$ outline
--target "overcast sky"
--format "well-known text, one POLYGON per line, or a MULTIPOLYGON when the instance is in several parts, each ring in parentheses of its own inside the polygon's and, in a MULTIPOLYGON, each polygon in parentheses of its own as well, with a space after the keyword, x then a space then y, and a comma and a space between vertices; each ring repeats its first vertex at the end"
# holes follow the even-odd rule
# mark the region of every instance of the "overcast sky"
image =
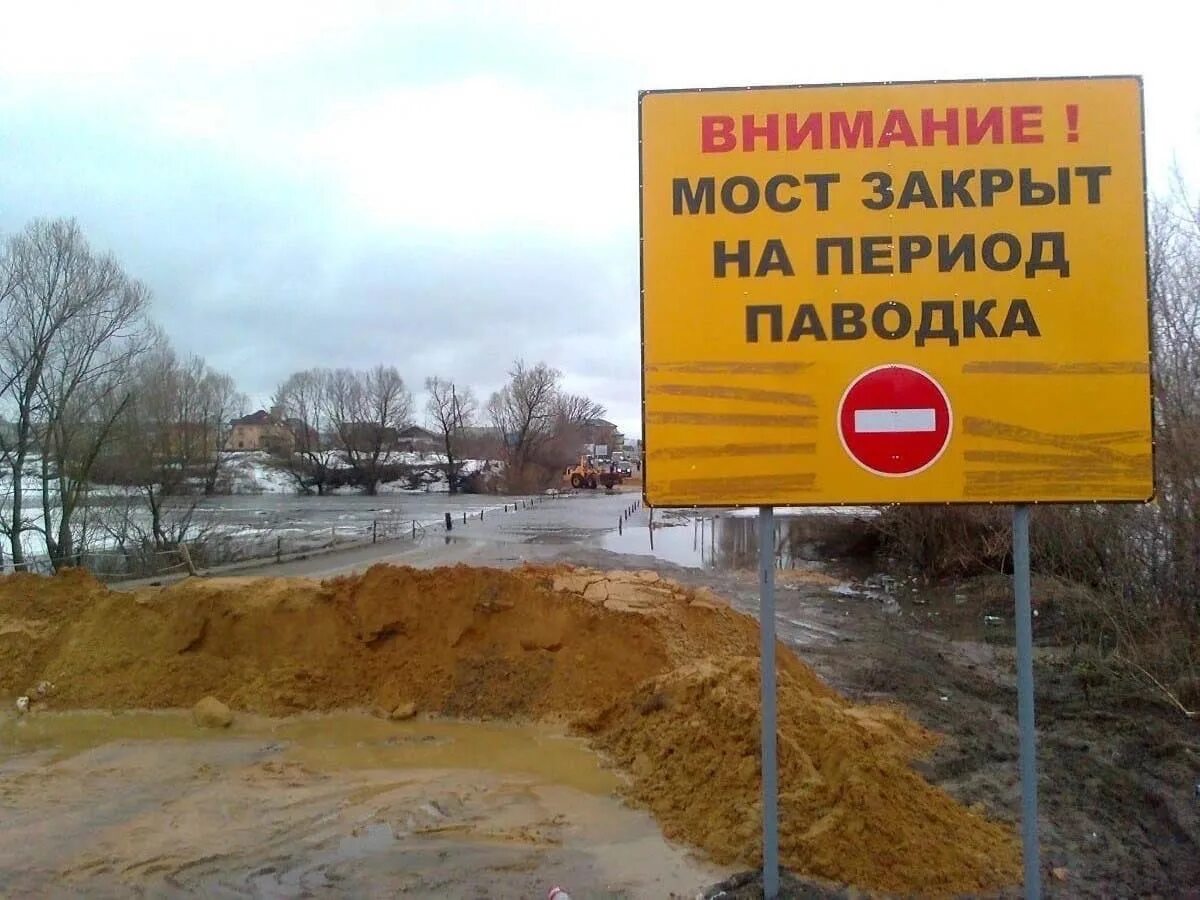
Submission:
POLYGON ((1200 74, 1196 45, 1200 3, 826 3, 437 3, 98 3, 0 3, 0 234, 19 229, 34 216, 76 216, 96 247, 111 251, 155 292, 155 315, 180 350, 202 354, 260 404, 289 372, 306 367, 394 364, 415 389, 431 373, 471 382, 483 396, 498 386, 515 355, 563 369, 569 386, 605 404, 628 434, 640 434, 636 118, 639 88, 1072 74, 1144 74, 1151 183, 1161 185, 1174 157, 1200 182, 1200 74))

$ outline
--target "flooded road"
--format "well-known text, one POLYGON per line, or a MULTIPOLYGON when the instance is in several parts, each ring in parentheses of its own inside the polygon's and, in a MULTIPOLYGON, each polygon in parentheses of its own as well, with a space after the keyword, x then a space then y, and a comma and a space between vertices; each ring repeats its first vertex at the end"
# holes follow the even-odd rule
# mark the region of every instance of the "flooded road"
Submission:
POLYGON ((445 513, 449 512, 458 520, 463 512, 477 518, 480 510, 499 511, 506 505, 533 499, 529 496, 511 497, 484 495, 412 492, 383 494, 374 497, 359 495, 310 496, 270 494, 205 498, 196 503, 194 519, 199 526, 219 529, 223 533, 250 535, 257 532, 286 533, 293 531, 298 533, 319 532, 331 529, 346 535, 368 530, 373 522, 399 522, 430 526, 441 524, 445 513))
MULTIPOLYGON (((683 567, 728 571, 757 568, 758 562, 758 519, 752 510, 719 511, 662 509, 654 512, 653 539, 651 543, 648 513, 637 518, 627 527, 604 535, 600 546, 616 553, 648 554, 658 559, 683 567)), ((838 528, 874 514, 869 510, 850 509, 844 512, 813 514, 778 515, 774 518, 774 553, 777 569, 792 569, 841 555, 854 548, 847 545, 837 547, 838 528)))
POLYGON ((656 898, 695 889, 720 877, 723 872, 666 843, 649 815, 627 808, 612 796, 619 778, 582 743, 545 726, 494 725, 438 720, 397 723, 355 714, 272 719, 241 716, 229 731, 201 731, 182 712, 78 713, 44 714, 0 721, 0 806, 5 824, 0 849, 0 895, 115 896, 191 893, 220 897, 373 896, 504 897, 544 896, 551 884, 575 885, 580 896, 601 885, 610 897, 656 898))
MULTIPOLYGON (((650 511, 642 507, 626 518, 625 512, 641 498, 634 491, 591 492, 540 499, 530 508, 490 508, 482 518, 477 512, 464 522, 456 510, 452 530, 421 533, 416 541, 398 541, 269 566, 269 574, 321 577, 360 571, 377 562, 429 567, 459 563, 505 566, 562 561, 623 567, 622 559, 641 559, 646 564, 710 571, 753 571, 757 566, 757 522, 752 510, 654 510, 652 540, 650 511)), ((840 511, 820 510, 820 514, 776 515, 775 554, 779 569, 808 568, 814 564, 857 554, 862 532, 861 519, 874 515, 874 511, 855 508, 840 511)))

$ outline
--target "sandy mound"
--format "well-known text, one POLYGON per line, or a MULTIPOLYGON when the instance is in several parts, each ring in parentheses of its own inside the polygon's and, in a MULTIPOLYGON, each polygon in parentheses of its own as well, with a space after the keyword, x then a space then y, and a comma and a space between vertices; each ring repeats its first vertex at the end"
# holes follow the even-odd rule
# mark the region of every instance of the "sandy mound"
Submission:
POLYGON ((106 589, 88 574, 80 570, 68 570, 53 579, 31 574, 16 574, 0 578, 0 695, 11 696, 34 692, 29 690, 38 682, 47 660, 56 649, 59 636, 64 632, 66 623, 75 620, 81 611, 93 601, 107 593, 106 589))
MULTIPOLYGON (((461 567, 429 570, 376 566, 363 575, 319 583, 296 579, 187 580, 167 589, 128 594, 108 591, 85 575, 0 579, 0 691, 10 697, 43 680, 55 683, 52 701, 58 707, 189 707, 209 694, 237 709, 269 714, 366 706, 388 712, 411 703, 420 711, 472 717, 568 718, 633 776, 629 797, 651 809, 671 835, 701 846, 722 862, 754 862, 761 852, 759 826, 757 624, 713 595, 662 581, 657 574, 530 568, 512 572, 461 567)), ((782 856, 792 870, 874 889, 919 894, 968 892, 1011 884, 1018 878, 1017 848, 1011 832, 970 812, 916 775, 907 762, 933 745, 936 739, 894 710, 854 706, 822 683, 789 650, 779 648, 782 856)))
MULTIPOLYGON (((961 893, 991 888, 1015 879, 1015 844, 1011 832, 965 810, 947 795, 925 783, 908 765, 909 760, 932 747, 936 738, 891 709, 854 706, 829 692, 810 672, 780 671, 778 685, 781 858, 794 870, 844 883, 903 893, 961 893)), ((761 861, 759 762, 759 676, 756 656, 699 661, 649 681, 584 726, 600 746, 637 777, 630 794, 653 811, 668 835, 705 847, 719 863, 761 861)))
MULTIPOLYGON (((110 592, 78 575, 66 580, 88 599, 66 608, 57 618, 47 618, 48 602, 29 599, 23 580, 12 593, 0 586, 0 608, 11 622, 32 621, 41 629, 44 648, 35 655, 25 651, 0 673, 0 689, 14 694, 42 678, 55 682, 55 704, 73 707, 188 707, 210 694, 239 709, 270 714, 352 707, 392 709, 411 701, 421 710, 466 716, 536 717, 574 712, 627 691, 668 666, 668 654, 660 633, 640 626, 641 616, 619 614, 588 602, 567 603, 549 587, 554 574, 519 574, 463 567, 427 571, 378 566, 361 576, 320 583, 299 579, 192 579, 165 589, 135 593, 110 592)), ((0 644, 0 659, 8 663, 5 647, 28 645, 28 637, 0 644)), ((57 595, 64 592, 56 580, 47 580, 57 595)))

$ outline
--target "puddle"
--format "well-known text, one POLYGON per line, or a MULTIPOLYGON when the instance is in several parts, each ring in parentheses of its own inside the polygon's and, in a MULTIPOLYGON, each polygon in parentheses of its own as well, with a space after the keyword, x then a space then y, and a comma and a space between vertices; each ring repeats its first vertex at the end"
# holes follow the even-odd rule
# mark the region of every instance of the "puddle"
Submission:
POLYGON ((547 726, 476 723, 438 720, 397 723, 362 715, 334 715, 281 721, 270 733, 274 738, 289 742, 288 756, 314 769, 381 768, 454 768, 527 773, 543 780, 598 794, 611 793, 619 784, 616 773, 602 767, 602 760, 582 742, 547 726))
POLYGON ((202 740, 225 736, 216 732, 197 728, 191 721, 190 715, 182 713, 139 712, 134 713, 84 712, 39 712, 24 717, 8 716, 0 717, 0 759, 35 751, 53 751, 54 759, 63 759, 113 741, 136 740, 162 741, 176 739, 202 740))
MULTIPOLYGON (((620 533, 611 530, 601 538, 601 547, 615 553, 649 555, 684 567, 721 570, 755 569, 758 563, 758 521, 741 509, 715 515, 703 515, 681 510, 656 510, 652 549, 649 530, 645 523, 631 523, 620 533)), ((780 569, 809 568, 811 563, 858 554, 865 530, 855 516, 856 508, 844 514, 796 515, 776 516, 774 537, 776 564, 780 569)))
POLYGON ((392 723, 358 714, 312 715, 275 719, 242 716, 229 731, 203 731, 191 725, 186 711, 109 714, 105 712, 35 713, 18 720, 0 713, 0 796, 5 840, 0 842, 0 896, 391 897, 543 897, 550 884, 565 883, 579 896, 687 896, 729 874, 694 858, 686 847, 668 844, 648 812, 627 808, 612 792, 618 781, 583 744, 550 728, 437 720, 392 723), (56 764, 51 757, 80 753, 56 764))
POLYGON ((116 741, 210 741, 234 739, 257 739, 278 743, 283 757, 319 771, 450 768, 528 774, 544 782, 573 787, 592 794, 609 794, 620 784, 617 776, 582 742, 548 726, 477 723, 443 720, 392 722, 363 714, 344 713, 276 719, 239 715, 233 726, 223 730, 200 729, 191 723, 190 713, 182 711, 140 711, 123 713, 95 712, 44 712, 24 717, 0 717, 0 760, 35 751, 50 751, 58 760, 116 741))

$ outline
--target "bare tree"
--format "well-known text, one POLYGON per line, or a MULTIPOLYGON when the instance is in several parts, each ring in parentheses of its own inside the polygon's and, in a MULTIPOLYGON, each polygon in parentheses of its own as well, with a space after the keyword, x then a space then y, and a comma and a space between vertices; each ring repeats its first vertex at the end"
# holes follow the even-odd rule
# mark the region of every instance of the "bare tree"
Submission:
POLYGON ((142 360, 137 373, 135 397, 121 426, 114 468, 123 475, 121 482, 135 487, 142 496, 150 516, 149 537, 157 549, 173 547, 186 538, 201 493, 211 493, 219 476, 221 453, 231 411, 245 402, 233 388, 232 379, 209 368, 202 358, 193 356, 180 361, 162 338, 152 353, 142 360), (192 494, 192 502, 169 504, 168 498, 192 494))
POLYGON ((1155 309, 1155 378, 1158 535, 1162 544, 1161 559, 1153 586, 1156 596, 1174 598, 1176 603, 1200 611, 1200 500, 1200 202, 1191 199, 1182 177, 1176 172, 1171 195, 1152 207, 1150 234, 1151 294, 1155 309))
MULTIPOLYGON (((14 456, 15 447, 20 435, 20 424, 10 422, 5 416, 11 405, 13 390, 22 377, 27 359, 22 355, 12 360, 5 353, 0 359, 0 404, 0 460, 11 475, 14 466, 21 468, 14 456)), ((17 282, 17 268, 13 263, 7 245, 0 253, 0 327, 6 335, 12 330, 17 320, 15 304, 10 301, 16 290, 17 282)), ((20 493, 18 476, 12 478, 4 487, 0 499, 0 508, 11 509, 14 491, 20 493)), ((0 534, 4 534, 12 540, 11 520, 0 515, 0 534)), ((0 572, 4 571, 4 555, 0 548, 0 572)))
POLYGON ((601 404, 583 395, 563 394, 557 398, 555 413, 559 427, 582 426, 594 419, 602 418, 606 412, 606 408, 601 404))
POLYGON ((202 456, 208 460, 204 476, 204 494, 210 496, 216 492, 224 457, 221 452, 227 444, 233 420, 244 413, 247 405, 247 397, 239 391, 232 376, 211 369, 197 356, 190 360, 190 384, 195 396, 188 435, 202 447, 202 456))
POLYGON ((462 462, 460 458, 460 445, 467 429, 472 426, 478 411, 477 401, 470 387, 459 387, 453 381, 436 377, 426 378, 425 386, 429 396, 426 407, 429 422, 441 437, 447 461, 446 470, 450 493, 457 493, 462 462))
POLYGON ((494 426, 500 434, 504 443, 510 488, 528 488, 546 477, 546 472, 534 470, 538 453, 552 437, 560 372, 541 362, 531 367, 518 359, 509 373, 509 381, 501 390, 494 393, 488 402, 488 412, 494 426))
POLYGON ((145 318, 148 290, 128 277, 113 258, 94 254, 75 221, 38 221, 10 240, 4 251, 5 333, 0 340, 0 384, 9 384, 2 400, 14 416, 14 432, 0 439, 0 454, 13 478, 8 514, 2 527, 12 546, 14 566, 25 563, 21 535, 31 529, 43 532, 54 566, 69 564, 75 554, 72 517, 86 490, 90 473, 127 404, 131 363, 146 347, 149 334, 145 318), (30 520, 26 512, 22 478, 33 455, 40 456, 42 513, 40 524, 30 520))
POLYGON ((606 411, 604 406, 583 395, 571 394, 560 394, 556 400, 552 438, 547 444, 543 452, 543 457, 546 464, 556 469, 577 461, 585 441, 586 429, 593 420, 603 417, 606 411))
POLYGON ((190 434, 175 431, 176 414, 181 393, 181 373, 174 353, 161 335, 159 343, 141 362, 135 377, 134 396, 120 424, 104 476, 106 480, 133 488, 140 494, 150 514, 150 536, 157 547, 167 544, 162 521, 162 505, 166 496, 177 492, 187 474, 186 466, 176 463, 190 456, 190 434))
POLYGON ((342 369, 332 372, 327 382, 325 395, 326 415, 337 435, 339 444, 359 483, 369 496, 377 493, 381 464, 387 451, 395 444, 398 430, 411 420, 413 400, 396 368, 379 365, 368 371, 358 372, 342 369))
POLYGON ((131 400, 135 362, 147 347, 152 335, 144 316, 149 298, 148 288, 137 282, 127 282, 114 290, 60 333, 62 338, 45 369, 41 390, 46 427, 41 439, 43 475, 42 483, 43 519, 48 552, 56 568, 72 563, 75 553, 72 519, 91 482, 92 471, 131 400), (49 484, 51 476, 57 480, 52 492, 49 484))
POLYGON ((331 426, 326 414, 329 405, 326 398, 331 373, 324 369, 312 369, 291 374, 278 388, 273 398, 273 406, 282 416, 292 435, 292 442, 280 466, 295 479, 298 489, 306 494, 314 491, 323 496, 330 487, 332 461, 330 453, 324 445, 323 434, 331 426))

